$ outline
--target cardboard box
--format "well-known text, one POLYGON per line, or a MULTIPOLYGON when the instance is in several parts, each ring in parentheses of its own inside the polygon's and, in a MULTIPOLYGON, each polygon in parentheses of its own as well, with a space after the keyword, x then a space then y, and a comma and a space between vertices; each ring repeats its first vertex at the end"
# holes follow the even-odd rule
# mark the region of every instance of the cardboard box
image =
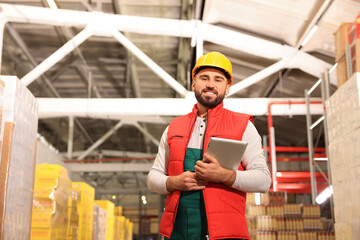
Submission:
POLYGON ((344 84, 348 79, 347 74, 347 68, 345 55, 344 57, 340 59, 337 63, 338 64, 336 68, 337 74, 337 86, 338 88, 344 84))
POLYGON ((348 42, 348 28, 352 26, 353 23, 349 22, 345 22, 344 24, 343 22, 334 34, 335 46, 335 61, 338 62, 344 55, 345 57, 345 49, 346 45, 348 42))

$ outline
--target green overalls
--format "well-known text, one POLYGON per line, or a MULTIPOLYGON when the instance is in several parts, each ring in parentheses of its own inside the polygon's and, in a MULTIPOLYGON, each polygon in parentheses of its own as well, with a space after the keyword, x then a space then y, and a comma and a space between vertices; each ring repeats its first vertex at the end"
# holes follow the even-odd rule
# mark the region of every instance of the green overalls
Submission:
MULTIPOLYGON (((173 231, 171 235, 171 240, 205 240, 207 234, 207 228, 206 213, 203 198, 202 191, 183 191, 180 196, 178 208, 176 218, 174 225, 173 231)), ((202 159, 202 149, 187 148, 184 161, 184 171, 194 171, 194 167, 197 161, 202 159)))

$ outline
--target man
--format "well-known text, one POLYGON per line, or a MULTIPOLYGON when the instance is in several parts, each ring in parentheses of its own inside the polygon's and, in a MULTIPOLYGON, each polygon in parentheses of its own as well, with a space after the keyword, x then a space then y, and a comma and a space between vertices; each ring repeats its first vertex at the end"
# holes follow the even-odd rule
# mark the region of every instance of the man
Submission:
POLYGON ((233 80, 231 63, 225 56, 217 52, 211 52, 200 57, 192 72, 192 89, 195 93, 197 101, 191 113, 174 119, 163 133, 156 159, 148 175, 147 181, 149 189, 160 194, 167 194, 165 209, 160 224, 160 232, 166 239, 177 240, 228 239, 250 239, 245 216, 246 192, 267 192, 271 182, 269 173, 261 146, 261 139, 253 124, 252 116, 233 112, 223 108, 223 99, 228 93, 233 80), (241 163, 237 171, 222 168, 216 159, 206 154, 206 149, 211 136, 247 141, 248 145, 241 163))

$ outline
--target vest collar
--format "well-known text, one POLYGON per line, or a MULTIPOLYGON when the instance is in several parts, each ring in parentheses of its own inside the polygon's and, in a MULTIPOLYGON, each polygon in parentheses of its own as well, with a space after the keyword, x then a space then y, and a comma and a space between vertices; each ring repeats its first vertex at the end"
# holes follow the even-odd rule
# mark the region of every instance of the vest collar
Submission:
MULTIPOLYGON (((223 102, 222 102, 219 104, 214 108, 208 110, 208 112, 207 116, 215 116, 219 114, 223 109, 223 102)), ((192 109, 193 114, 197 115, 198 114, 198 110, 197 103, 196 103, 193 108, 193 111, 192 109)))

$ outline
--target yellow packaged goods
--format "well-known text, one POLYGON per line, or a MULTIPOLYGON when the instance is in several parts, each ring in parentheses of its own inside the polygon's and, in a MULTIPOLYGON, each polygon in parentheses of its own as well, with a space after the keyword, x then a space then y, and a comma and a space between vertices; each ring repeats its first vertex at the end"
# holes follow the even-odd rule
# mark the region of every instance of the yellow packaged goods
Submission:
POLYGON ((77 192, 73 190, 69 198, 68 203, 68 219, 67 236, 67 240, 76 240, 78 235, 79 220, 78 209, 77 204, 78 206, 77 196, 77 192))
POLYGON ((34 199, 45 200, 54 200, 58 203, 63 205, 67 205, 69 195, 71 192, 71 182, 69 179, 68 174, 66 169, 59 165, 51 164, 37 164, 36 169, 34 187, 34 199))
POLYGON ((116 216, 115 219, 114 239, 120 240, 124 240, 125 239, 125 235, 126 219, 124 216, 116 216))
POLYGON ((68 199, 71 193, 71 183, 68 177, 67 170, 61 166, 52 164, 40 164, 36 166, 34 189, 34 194, 32 212, 31 231, 32 239, 66 239, 69 218, 68 207, 68 199), (41 238, 42 235, 45 238, 41 238))
POLYGON ((66 239, 66 234, 67 228, 65 227, 61 227, 57 228, 31 228, 31 240, 62 240, 66 239))
POLYGON ((76 192, 77 190, 78 200, 82 205, 85 205, 93 207, 94 201, 95 191, 93 187, 84 182, 72 182, 72 187, 76 192))
POLYGON ((34 228, 51 228, 65 226, 67 225, 68 219, 67 212, 64 206, 60 205, 57 205, 56 202, 50 201, 40 201, 35 200, 33 201, 32 218, 32 223, 31 227, 34 228))
POLYGON ((133 224, 134 226, 133 222, 132 222, 128 219, 126 219, 126 225, 125 236, 125 240, 132 240, 133 230, 133 224))
POLYGON ((115 221, 114 216, 114 210, 115 206, 114 203, 111 202, 107 200, 97 200, 94 202, 100 206, 100 208, 107 210, 106 225, 106 240, 113 240, 114 236, 114 225, 115 221))
POLYGON ((84 182, 72 182, 72 188, 74 192, 76 192, 77 203, 78 223, 78 239, 82 239, 86 240, 88 239, 92 239, 93 230, 94 210, 94 201, 95 191, 93 187, 84 182))
POLYGON ((121 206, 116 206, 115 209, 115 216, 122 216, 123 214, 123 207, 121 206))

